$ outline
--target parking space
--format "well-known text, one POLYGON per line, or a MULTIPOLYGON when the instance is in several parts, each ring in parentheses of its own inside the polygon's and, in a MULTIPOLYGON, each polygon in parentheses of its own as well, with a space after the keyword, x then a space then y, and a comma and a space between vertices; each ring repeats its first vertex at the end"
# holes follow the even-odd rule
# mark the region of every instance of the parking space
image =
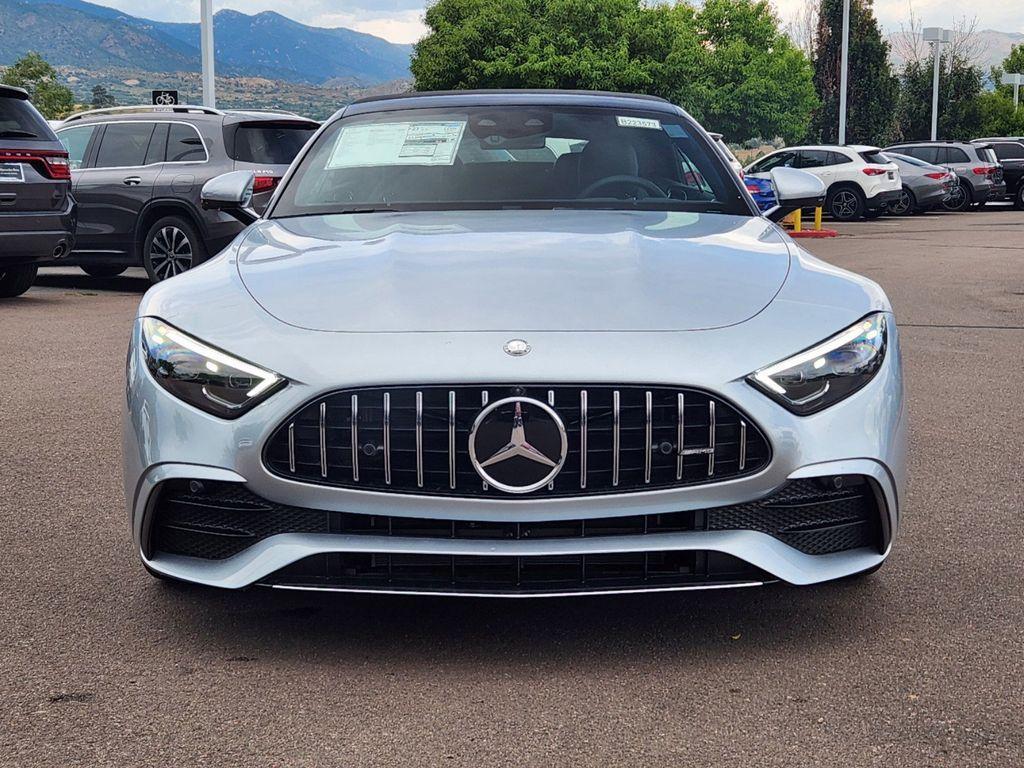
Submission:
POLYGON ((885 568, 868 579, 800 589, 777 585, 760 589, 560 600, 493 601, 276 593, 258 588, 236 593, 170 587, 146 576, 133 552, 120 484, 120 418, 125 350, 131 319, 147 282, 141 269, 105 281, 73 269, 45 270, 25 297, 0 303, 0 523, 5 551, 0 565, 0 765, 186 765, 741 765, 1015 766, 1024 763, 1024 740, 1019 721, 1020 680, 1024 678, 1021 575, 1024 472, 1019 449, 1024 395, 1020 351, 1024 346, 1024 212, 998 207, 968 214, 938 214, 837 225, 839 238, 801 242, 813 254, 879 281, 892 299, 901 327, 911 413, 909 498, 901 535, 885 568))

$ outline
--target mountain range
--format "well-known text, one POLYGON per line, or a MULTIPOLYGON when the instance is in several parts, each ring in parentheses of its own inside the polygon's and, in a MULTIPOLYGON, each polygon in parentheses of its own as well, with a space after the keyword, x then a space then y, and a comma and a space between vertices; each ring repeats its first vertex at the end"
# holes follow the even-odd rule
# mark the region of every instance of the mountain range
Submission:
MULTIPOLYGON (((81 0, 0 0, 0 65, 9 64, 29 51, 37 51, 52 64, 95 69, 132 69, 139 72, 188 72, 200 69, 200 31, 198 23, 155 22, 81 0)), ((214 17, 217 75, 266 78, 307 84, 338 83, 365 86, 408 78, 412 46, 395 44, 368 34, 344 28, 325 29, 303 25, 273 11, 249 15, 231 10, 220 10, 214 17)))

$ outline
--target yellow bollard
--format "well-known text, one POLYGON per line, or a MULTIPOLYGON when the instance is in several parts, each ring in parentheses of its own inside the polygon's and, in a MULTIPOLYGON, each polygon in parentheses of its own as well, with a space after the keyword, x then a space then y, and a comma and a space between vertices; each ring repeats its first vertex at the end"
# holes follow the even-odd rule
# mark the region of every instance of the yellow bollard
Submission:
POLYGON ((814 230, 819 232, 822 228, 822 220, 823 210, 820 206, 815 208, 814 223, 814 230))
POLYGON ((798 209, 791 214, 793 227, 793 232, 802 232, 802 210, 798 209))

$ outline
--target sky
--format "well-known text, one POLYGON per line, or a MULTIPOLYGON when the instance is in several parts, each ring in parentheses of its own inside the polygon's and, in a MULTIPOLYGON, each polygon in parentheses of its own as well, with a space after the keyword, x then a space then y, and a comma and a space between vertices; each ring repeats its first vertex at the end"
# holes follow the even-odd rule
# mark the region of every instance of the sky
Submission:
MULTIPOLYGON (((214 10, 230 8, 248 13, 275 10, 302 23, 323 27, 345 27, 372 34, 397 43, 413 43, 426 32, 422 20, 424 0, 292 0, 283 6, 274 0, 214 0, 214 10)), ((1020 0, 972 0, 969 4, 962 0, 874 0, 875 11, 883 28, 896 32, 909 20, 911 1, 915 13, 925 26, 952 27, 955 20, 968 15, 977 17, 979 29, 1024 33, 1024 3, 1020 0)), ((91 0, 99 4, 115 7, 140 17, 166 21, 198 20, 199 0, 91 0)), ((793 18, 806 0, 772 0, 784 22, 793 18)))

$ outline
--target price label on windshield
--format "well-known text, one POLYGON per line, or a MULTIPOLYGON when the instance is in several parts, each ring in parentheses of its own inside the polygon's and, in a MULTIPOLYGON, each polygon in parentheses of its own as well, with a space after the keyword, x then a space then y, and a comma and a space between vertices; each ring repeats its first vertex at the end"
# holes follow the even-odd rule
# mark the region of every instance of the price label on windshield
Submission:
POLYGON ((338 137, 327 164, 326 169, 355 167, 402 165, 452 165, 466 125, 466 121, 434 121, 430 122, 398 122, 354 125, 344 127, 338 137))

